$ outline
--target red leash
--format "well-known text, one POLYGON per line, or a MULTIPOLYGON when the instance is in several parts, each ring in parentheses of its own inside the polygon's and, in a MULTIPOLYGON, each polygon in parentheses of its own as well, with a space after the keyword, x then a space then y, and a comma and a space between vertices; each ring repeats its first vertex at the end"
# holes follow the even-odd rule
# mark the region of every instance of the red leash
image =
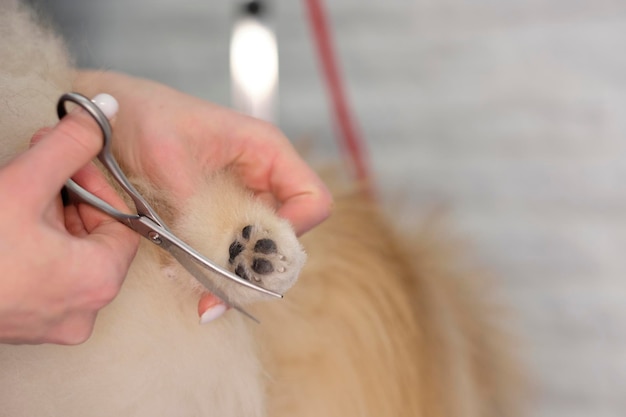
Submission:
POLYGON ((370 171, 365 143, 359 133, 347 101, 337 63, 326 17, 321 0, 306 0, 310 24, 312 29, 326 84, 332 103, 334 119, 340 134, 340 140, 352 163, 356 178, 371 192, 370 171))

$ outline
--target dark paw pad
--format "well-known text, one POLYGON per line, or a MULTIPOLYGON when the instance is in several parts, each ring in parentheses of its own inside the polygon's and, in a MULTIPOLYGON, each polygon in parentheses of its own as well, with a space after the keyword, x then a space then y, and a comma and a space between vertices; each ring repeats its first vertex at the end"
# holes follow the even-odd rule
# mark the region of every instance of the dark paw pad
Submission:
POLYGON ((236 257, 245 249, 244 245, 237 241, 235 241, 230 245, 229 250, 229 264, 233 264, 236 257))
POLYGON ((253 225, 249 225, 244 227, 229 247, 229 263, 234 266, 234 270, 235 274, 246 280, 252 280, 260 282, 262 277, 276 272, 280 273, 285 272, 285 256, 279 252, 279 248, 275 240, 267 237, 268 231, 259 229, 253 225))
POLYGON ((267 274, 273 272, 274 270, 273 264, 269 261, 265 259, 259 258, 254 258, 251 266, 253 270, 254 271, 260 274, 267 274))
POLYGON ((242 236, 245 240, 249 240, 253 227, 252 225, 247 225, 249 226, 245 226, 242 230, 242 236))
POLYGON ((254 252, 265 254, 268 254, 277 253, 277 246, 276 244, 273 240, 265 238, 257 241, 254 247, 254 252))

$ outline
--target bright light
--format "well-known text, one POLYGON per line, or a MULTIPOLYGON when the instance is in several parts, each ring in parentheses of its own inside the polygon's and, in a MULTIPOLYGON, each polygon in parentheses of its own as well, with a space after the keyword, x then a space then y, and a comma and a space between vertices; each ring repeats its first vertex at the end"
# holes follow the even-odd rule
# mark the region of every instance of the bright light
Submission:
POLYGON ((231 77, 233 84, 233 97, 235 106, 253 116, 269 120, 273 120, 273 102, 276 91, 278 75, 278 55, 275 36, 272 31, 255 18, 244 18, 235 24, 231 41, 230 58, 231 77))

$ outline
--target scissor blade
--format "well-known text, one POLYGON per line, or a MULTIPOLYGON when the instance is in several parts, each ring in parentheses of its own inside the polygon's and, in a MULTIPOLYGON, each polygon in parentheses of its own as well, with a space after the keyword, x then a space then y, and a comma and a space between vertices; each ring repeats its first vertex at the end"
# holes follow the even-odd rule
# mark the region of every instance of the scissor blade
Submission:
POLYGON ((184 257, 187 263, 192 261, 200 267, 213 272, 250 289, 278 298, 283 298, 283 295, 257 285, 236 275, 229 271, 217 265, 195 250, 180 239, 168 230, 160 226, 144 215, 131 219, 133 229, 146 238, 164 249, 171 252, 171 248, 175 247, 180 250, 179 256, 184 257))
POLYGON ((95 207, 131 228, 152 242, 171 252, 171 248, 175 247, 179 249, 182 255, 187 260, 193 260, 200 266, 246 287, 281 299, 282 295, 254 284, 246 280, 215 264, 186 244, 167 229, 145 216, 135 215, 131 215, 121 212, 87 191, 70 179, 66 183, 66 187, 72 200, 89 204, 95 207))
POLYGON ((174 245, 172 245, 167 248, 168 252, 197 280, 214 295, 220 299, 229 306, 242 313, 249 318, 258 323, 260 323, 258 319, 257 319, 238 305, 210 280, 205 274, 201 266, 192 261, 182 249, 174 245))
MULTIPOLYGON (((216 265, 191 248, 170 232, 153 222, 148 218, 143 216, 131 220, 132 228, 146 238, 171 254, 199 283, 229 306, 240 312, 257 323, 260 323, 256 318, 246 311, 211 280, 206 275, 207 269, 224 276, 232 280, 250 287, 250 283, 222 268, 216 265)), ((253 285, 252 289, 278 297, 283 297, 281 295, 257 286, 253 285)))

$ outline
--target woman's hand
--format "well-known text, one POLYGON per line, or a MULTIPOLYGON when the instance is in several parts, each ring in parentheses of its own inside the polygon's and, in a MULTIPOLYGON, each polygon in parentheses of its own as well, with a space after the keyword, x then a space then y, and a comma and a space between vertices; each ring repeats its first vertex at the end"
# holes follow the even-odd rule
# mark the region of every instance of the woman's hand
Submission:
POLYGON ((329 215, 332 201, 329 191, 315 173, 299 156, 287 138, 276 128, 269 124, 179 92, 158 83, 110 72, 81 72, 76 83, 76 90, 88 95, 101 91, 112 94, 120 102, 120 110, 115 123, 116 140, 113 147, 123 147, 124 159, 133 171, 145 175, 158 185, 168 189, 183 199, 193 194, 196 181, 207 173, 228 166, 233 167, 245 185, 278 210, 278 214, 290 221, 298 234, 302 234, 322 221, 329 215))
POLYGON ((56 127, 38 132, 33 139, 34 146, 0 168, 0 254, 0 343, 45 343, 75 344, 85 341, 92 332, 98 310, 108 304, 118 292, 138 247, 139 235, 120 223, 86 205, 63 207, 59 194, 64 183, 71 176, 86 189, 121 210, 129 210, 90 161, 100 150, 102 143, 101 132, 91 117, 79 111, 68 114, 56 127))

